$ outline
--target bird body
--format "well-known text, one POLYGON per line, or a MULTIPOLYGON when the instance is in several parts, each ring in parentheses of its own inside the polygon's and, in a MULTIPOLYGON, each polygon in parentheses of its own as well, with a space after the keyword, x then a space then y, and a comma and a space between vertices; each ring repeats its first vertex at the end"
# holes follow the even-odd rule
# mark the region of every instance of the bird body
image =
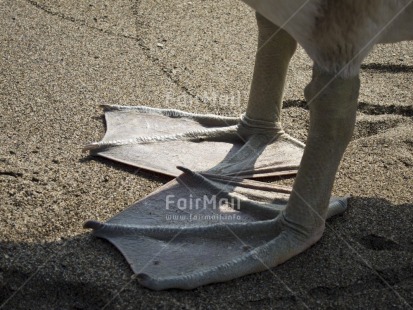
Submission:
POLYGON ((343 77, 350 77, 358 74, 361 63, 375 44, 397 42, 405 40, 413 40, 413 2, 408 0, 268 0, 242 0, 258 12, 279 27, 287 31, 306 51, 315 63, 326 71, 338 74, 343 77))

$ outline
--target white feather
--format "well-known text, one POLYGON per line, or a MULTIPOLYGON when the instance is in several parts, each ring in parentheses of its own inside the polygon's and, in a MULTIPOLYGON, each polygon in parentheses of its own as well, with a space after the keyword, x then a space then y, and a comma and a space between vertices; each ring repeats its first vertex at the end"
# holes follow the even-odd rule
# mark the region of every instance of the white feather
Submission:
POLYGON ((406 40, 413 40, 413 0, 242 0, 255 10, 278 26, 286 30, 306 51, 318 67, 326 71, 337 74, 343 77, 350 77, 358 74, 361 63, 375 44, 380 43, 396 42, 406 40))

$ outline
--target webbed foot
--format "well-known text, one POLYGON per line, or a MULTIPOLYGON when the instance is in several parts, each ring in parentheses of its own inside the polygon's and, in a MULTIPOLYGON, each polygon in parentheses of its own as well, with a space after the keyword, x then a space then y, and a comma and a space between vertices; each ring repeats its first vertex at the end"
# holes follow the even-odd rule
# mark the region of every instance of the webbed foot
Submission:
POLYGON ((244 115, 240 118, 224 117, 213 115, 194 114, 172 109, 157 109, 140 106, 130 107, 104 105, 107 124, 107 131, 102 141, 85 145, 84 150, 88 150, 95 154, 135 166, 175 176, 180 175, 175 166, 185 166, 197 171, 209 171, 213 173, 224 175, 235 175, 243 177, 260 177, 276 175, 286 175, 296 173, 303 152, 304 144, 284 133, 278 123, 253 120, 244 115), (156 161, 152 159, 152 154, 157 154, 156 161))
MULTIPOLYGON (((109 240, 122 252, 138 277, 139 282, 146 287, 157 290, 172 288, 189 289, 210 283, 227 281, 241 276, 271 268, 302 252, 313 244, 321 237, 324 226, 318 227, 305 227, 293 224, 284 217, 285 206, 288 200, 289 190, 264 183, 220 176, 196 173, 185 168, 181 168, 185 173, 159 190, 105 223, 90 221, 85 223, 85 227, 94 229, 94 235, 109 240), (203 201, 197 207, 196 201, 203 201)), ((346 208, 346 199, 331 199, 328 209, 327 217, 342 213, 346 208)))

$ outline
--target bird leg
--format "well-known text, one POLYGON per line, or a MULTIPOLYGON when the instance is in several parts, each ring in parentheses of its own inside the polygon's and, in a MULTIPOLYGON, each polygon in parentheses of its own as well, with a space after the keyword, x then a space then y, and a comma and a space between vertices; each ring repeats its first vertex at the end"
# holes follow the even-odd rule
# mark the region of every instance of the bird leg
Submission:
MULTIPOLYGON (((251 176, 278 169, 292 172, 296 170, 304 148, 304 144, 286 134, 281 128, 281 109, 283 92, 288 65, 291 58, 295 51, 297 43, 286 31, 276 26, 257 13, 258 35, 258 48, 248 104, 245 114, 238 119, 234 118, 190 113, 169 109, 157 109, 142 107, 104 106, 107 116, 116 120, 120 125, 118 129, 114 129, 101 141, 88 144, 83 149, 104 156, 105 151, 109 158, 116 158, 115 153, 124 153, 110 150, 124 147, 125 152, 134 152, 128 147, 173 142, 168 145, 182 141, 188 143, 178 149, 187 149, 187 153, 191 153, 192 147, 186 145, 201 142, 229 142, 238 145, 231 152, 223 153, 222 157, 211 165, 207 161, 203 170, 213 174, 251 176), (126 130, 126 123, 136 124, 134 118, 137 113, 148 117, 143 120, 149 124, 142 131, 130 129, 126 130), (162 130, 162 119, 165 123, 172 124, 170 129, 162 130), (149 132, 146 128, 161 128, 157 131, 149 132), (266 160, 272 157, 272 161, 266 160)), ((186 166, 187 162, 183 160, 181 155, 174 154, 174 150, 170 150, 171 159, 179 158, 178 164, 186 166)), ((162 148, 168 148, 166 143, 162 148)), ((199 164, 195 169, 199 171, 199 164)), ((128 162, 132 160, 122 160, 128 162)))
POLYGON ((232 158, 227 158, 221 163, 208 172, 219 174, 231 174, 232 171, 242 170, 242 166, 248 165, 247 161, 254 161, 256 156, 260 154, 267 145, 278 139, 282 138, 286 139, 291 143, 303 146, 301 143, 288 135, 282 130, 281 121, 281 113, 283 92, 289 63, 296 49, 297 43, 286 31, 280 28, 268 20, 260 14, 256 13, 258 29, 258 44, 253 75, 248 104, 245 115, 242 118, 237 132, 245 142, 244 146, 232 158))
POLYGON ((254 70, 246 116, 251 119, 275 123, 280 123, 281 119, 281 113, 282 99, 286 76, 290 60, 296 50, 297 44, 295 40, 284 30, 274 24, 258 13, 256 13, 256 17, 258 26, 258 45, 255 62, 254 70))
POLYGON ((324 221, 327 209, 328 201, 330 197, 336 172, 344 152, 351 138, 354 129, 357 105, 357 101, 360 84, 358 76, 346 79, 321 71, 315 66, 313 70, 313 77, 311 83, 305 88, 305 93, 310 110, 310 127, 306 147, 285 213, 285 219, 291 226, 301 230, 305 230, 307 236, 313 234, 315 239, 321 236, 324 226, 324 221))

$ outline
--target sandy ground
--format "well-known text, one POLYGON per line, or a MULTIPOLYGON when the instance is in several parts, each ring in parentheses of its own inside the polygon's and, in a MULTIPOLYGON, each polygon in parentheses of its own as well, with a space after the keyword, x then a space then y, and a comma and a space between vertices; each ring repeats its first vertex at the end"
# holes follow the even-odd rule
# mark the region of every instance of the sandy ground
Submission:
MULTIPOLYGON (((332 219, 322 240, 303 254, 268 272, 248 276, 226 283, 206 286, 192 291, 154 292, 140 287, 122 256, 108 243, 91 237, 81 226, 86 219, 106 220, 171 179, 170 178, 101 159, 95 159, 81 152, 81 145, 104 136, 104 124, 97 106, 102 103, 180 108, 188 111, 235 115, 241 114, 246 104, 254 57, 256 30, 253 12, 239 1, 196 1, 72 0, 2 0, 0 4, 0 49, 1 53, 0 96, 0 309, 105 309, 268 308, 298 309, 305 308, 343 308, 410 309, 413 304, 413 105, 413 43, 377 47, 363 65, 359 113, 356 132, 339 171, 334 190, 335 195, 352 194, 349 210, 342 216, 332 219)), ((283 115, 286 130, 297 139, 305 140, 308 124, 308 111, 304 109, 303 88, 311 76, 311 61, 299 49, 290 68, 283 115)), ((280 183, 291 184, 291 179, 280 183)))

